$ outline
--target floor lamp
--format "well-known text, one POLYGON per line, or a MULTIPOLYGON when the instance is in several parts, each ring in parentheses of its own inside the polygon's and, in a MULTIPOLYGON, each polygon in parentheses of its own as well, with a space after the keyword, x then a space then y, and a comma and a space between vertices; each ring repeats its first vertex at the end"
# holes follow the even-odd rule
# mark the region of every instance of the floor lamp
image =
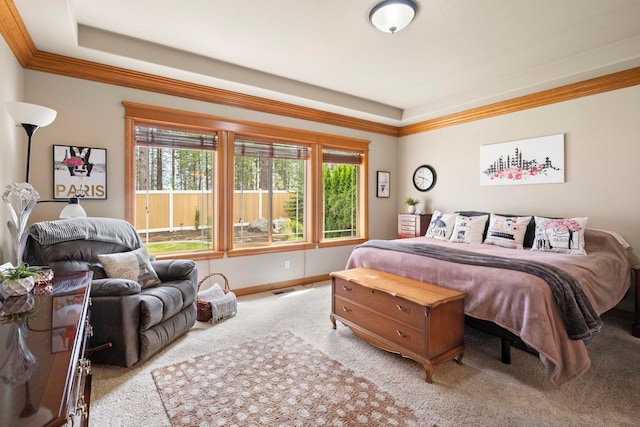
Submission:
POLYGON ((31 142, 33 134, 41 127, 51 124, 56 118, 57 112, 50 108, 38 105, 14 101, 8 101, 6 104, 7 111, 12 118, 24 128, 27 134, 28 140, 26 174, 26 182, 29 183, 31 142))

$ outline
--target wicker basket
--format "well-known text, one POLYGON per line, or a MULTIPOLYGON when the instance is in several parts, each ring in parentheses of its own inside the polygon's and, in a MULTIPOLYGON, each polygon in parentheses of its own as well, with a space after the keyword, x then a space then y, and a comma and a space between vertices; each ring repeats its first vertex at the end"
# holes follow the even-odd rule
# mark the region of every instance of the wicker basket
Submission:
MULTIPOLYGON (((213 316, 212 313, 212 303, 216 302, 206 301, 197 298, 197 320, 206 322, 211 320, 213 316)), ((210 273, 202 278, 198 283, 198 291, 200 291, 201 286, 210 278, 214 276, 220 276, 224 281, 224 286, 223 290, 226 295, 230 293, 230 289, 228 279, 224 274, 220 273, 210 273)), ((236 314, 234 310, 233 312, 225 313, 225 315, 215 320, 217 321, 225 317, 230 317, 236 314)))

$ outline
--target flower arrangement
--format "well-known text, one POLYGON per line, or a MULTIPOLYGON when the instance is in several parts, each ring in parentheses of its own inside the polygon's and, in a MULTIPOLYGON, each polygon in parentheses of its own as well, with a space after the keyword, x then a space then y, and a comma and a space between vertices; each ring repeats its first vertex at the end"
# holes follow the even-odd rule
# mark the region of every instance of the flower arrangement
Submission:
POLYGON ((69 167, 78 167, 82 166, 84 162, 81 158, 77 157, 69 157, 64 160, 65 165, 69 167))
POLYGON ((552 229, 558 233, 577 232, 581 230, 581 226, 577 221, 570 219, 552 219, 552 220, 544 222, 542 226, 543 230, 552 229))
POLYGON ((529 177, 534 177, 537 175, 542 174, 547 175, 544 165, 539 165, 537 166, 533 166, 529 169, 525 169, 520 167, 511 167, 495 171, 491 176, 490 179, 500 179, 519 180, 523 180, 529 177))
POLYGON ((11 221, 6 222, 13 241, 17 264, 21 262, 27 235, 25 232, 28 218, 32 210, 35 208, 40 196, 31 184, 24 182, 7 185, 1 199, 9 206, 11 217, 11 221))

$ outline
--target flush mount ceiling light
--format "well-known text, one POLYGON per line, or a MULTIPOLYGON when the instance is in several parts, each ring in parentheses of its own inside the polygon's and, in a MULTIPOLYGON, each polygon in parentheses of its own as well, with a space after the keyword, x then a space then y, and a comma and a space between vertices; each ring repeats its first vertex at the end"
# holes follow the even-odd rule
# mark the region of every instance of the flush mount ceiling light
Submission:
POLYGON ((372 8, 369 17, 370 22, 378 29, 384 32, 393 34, 405 28, 414 18, 417 10, 417 4, 411 0, 384 0, 372 8))

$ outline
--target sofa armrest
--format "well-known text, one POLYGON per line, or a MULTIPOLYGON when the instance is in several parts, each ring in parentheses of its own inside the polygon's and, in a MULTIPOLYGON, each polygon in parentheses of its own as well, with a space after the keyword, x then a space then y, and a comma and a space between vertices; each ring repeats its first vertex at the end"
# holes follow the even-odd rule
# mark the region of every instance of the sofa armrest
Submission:
POLYGON ((161 260, 157 261, 151 261, 152 266, 156 272, 159 278, 163 282, 187 280, 193 281, 194 285, 197 280, 197 272, 195 262, 191 260, 161 260))
POLYGON ((92 297, 97 296, 120 296, 137 294, 141 292, 141 288, 140 284, 132 280, 116 278, 106 278, 102 279, 98 279, 92 280, 91 291, 90 293, 92 297))

